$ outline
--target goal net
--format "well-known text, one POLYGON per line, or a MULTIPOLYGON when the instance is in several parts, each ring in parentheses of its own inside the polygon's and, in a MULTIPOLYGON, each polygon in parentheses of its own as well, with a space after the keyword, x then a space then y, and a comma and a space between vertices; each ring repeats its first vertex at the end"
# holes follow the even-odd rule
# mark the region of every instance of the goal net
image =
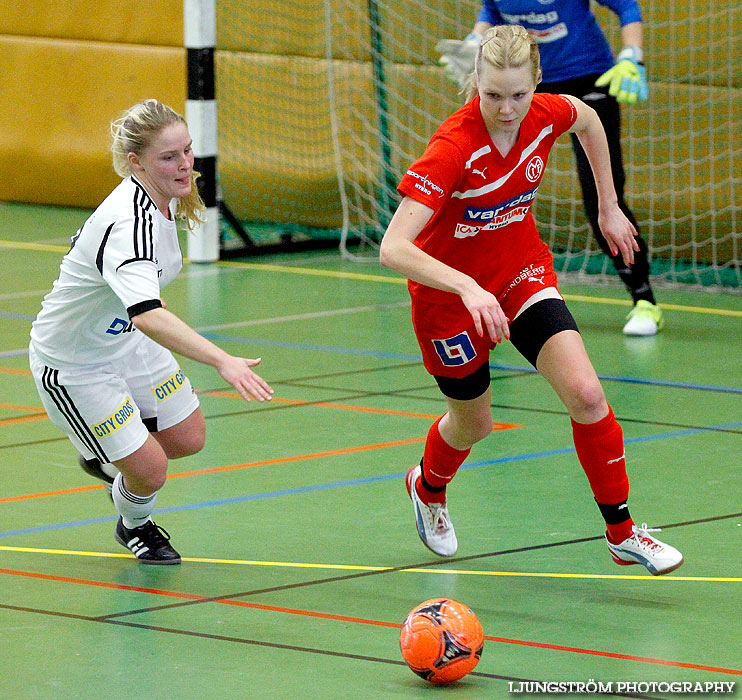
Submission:
MULTIPOLYGON (((404 171, 422 152, 437 126, 463 102, 441 68, 434 47, 440 38, 463 38, 471 29, 480 7, 480 0, 327 0, 309 3, 302 0, 218 0, 216 78, 219 120, 219 166, 222 197, 252 235, 294 240, 299 237, 336 239, 344 256, 363 260, 377 256, 379 242, 398 201, 395 187, 404 171)), ((626 195, 651 251, 653 280, 742 290, 740 263, 742 244, 742 144, 736 136, 742 122, 742 5, 736 0, 669 2, 662 0, 642 0, 650 100, 623 110, 623 149, 627 176, 626 195)), ((533 210, 540 231, 554 254, 558 271, 597 281, 617 280, 612 266, 593 240, 584 214, 570 141, 564 136, 554 149, 533 210)), ((621 47, 617 16, 596 3, 594 9, 616 51, 621 47)))

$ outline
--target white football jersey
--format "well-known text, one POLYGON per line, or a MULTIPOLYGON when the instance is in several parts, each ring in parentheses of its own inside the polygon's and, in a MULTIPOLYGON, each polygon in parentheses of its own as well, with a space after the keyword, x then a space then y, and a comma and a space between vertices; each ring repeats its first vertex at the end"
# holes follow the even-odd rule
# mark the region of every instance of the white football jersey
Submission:
POLYGON ((87 220, 72 239, 71 250, 63 257, 58 278, 42 303, 42 308, 32 326, 31 337, 39 357, 51 367, 98 364, 121 357, 132 350, 143 336, 131 323, 129 316, 159 306, 160 291, 176 277, 182 266, 182 257, 174 218, 175 200, 170 203, 170 220, 163 215, 140 183, 132 177, 126 177, 87 220))

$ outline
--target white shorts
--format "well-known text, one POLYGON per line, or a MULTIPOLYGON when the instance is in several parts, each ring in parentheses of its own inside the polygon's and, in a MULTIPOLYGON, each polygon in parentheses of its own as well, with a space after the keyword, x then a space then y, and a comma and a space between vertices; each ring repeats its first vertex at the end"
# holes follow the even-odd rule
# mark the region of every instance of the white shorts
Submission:
POLYGON ((199 402, 188 380, 169 351, 144 335, 134 351, 125 358, 101 364, 58 369, 46 365, 39 357, 32 342, 29 349, 30 367, 44 407, 52 422, 67 434, 81 455, 89 459, 95 457, 107 464, 127 456, 144 444, 149 433, 164 430, 181 422, 198 408, 199 402))

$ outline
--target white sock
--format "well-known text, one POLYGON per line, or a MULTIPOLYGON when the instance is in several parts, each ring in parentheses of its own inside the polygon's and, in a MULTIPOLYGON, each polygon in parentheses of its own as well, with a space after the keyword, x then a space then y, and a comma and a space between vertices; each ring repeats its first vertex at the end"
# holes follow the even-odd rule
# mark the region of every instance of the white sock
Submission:
POLYGON ((155 505, 157 495, 157 491, 148 496, 138 496, 128 491, 124 485, 123 476, 120 472, 115 478, 112 489, 112 495, 114 504, 117 510, 122 517, 123 525, 128 529, 132 529, 140 526, 151 519, 150 517, 155 505))

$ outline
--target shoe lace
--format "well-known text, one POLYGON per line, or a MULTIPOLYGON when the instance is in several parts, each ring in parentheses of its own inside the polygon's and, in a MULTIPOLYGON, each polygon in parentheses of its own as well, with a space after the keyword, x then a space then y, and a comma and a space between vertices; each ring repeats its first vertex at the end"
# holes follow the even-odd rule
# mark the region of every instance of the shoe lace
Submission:
POLYGON ((143 533, 145 535, 147 545, 152 549, 156 549, 165 544, 167 544, 170 539, 169 533, 163 528, 152 521, 151 521, 142 526, 147 531, 143 533))
POLYGON ((436 531, 445 531, 451 528, 451 521, 445 503, 439 504, 431 503, 429 506, 433 521, 433 526, 436 531))
POLYGON ((662 549, 662 545, 649 534, 653 532, 660 532, 661 528, 649 528, 646 523, 642 523, 641 527, 633 526, 634 538, 641 548, 647 551, 662 549))

